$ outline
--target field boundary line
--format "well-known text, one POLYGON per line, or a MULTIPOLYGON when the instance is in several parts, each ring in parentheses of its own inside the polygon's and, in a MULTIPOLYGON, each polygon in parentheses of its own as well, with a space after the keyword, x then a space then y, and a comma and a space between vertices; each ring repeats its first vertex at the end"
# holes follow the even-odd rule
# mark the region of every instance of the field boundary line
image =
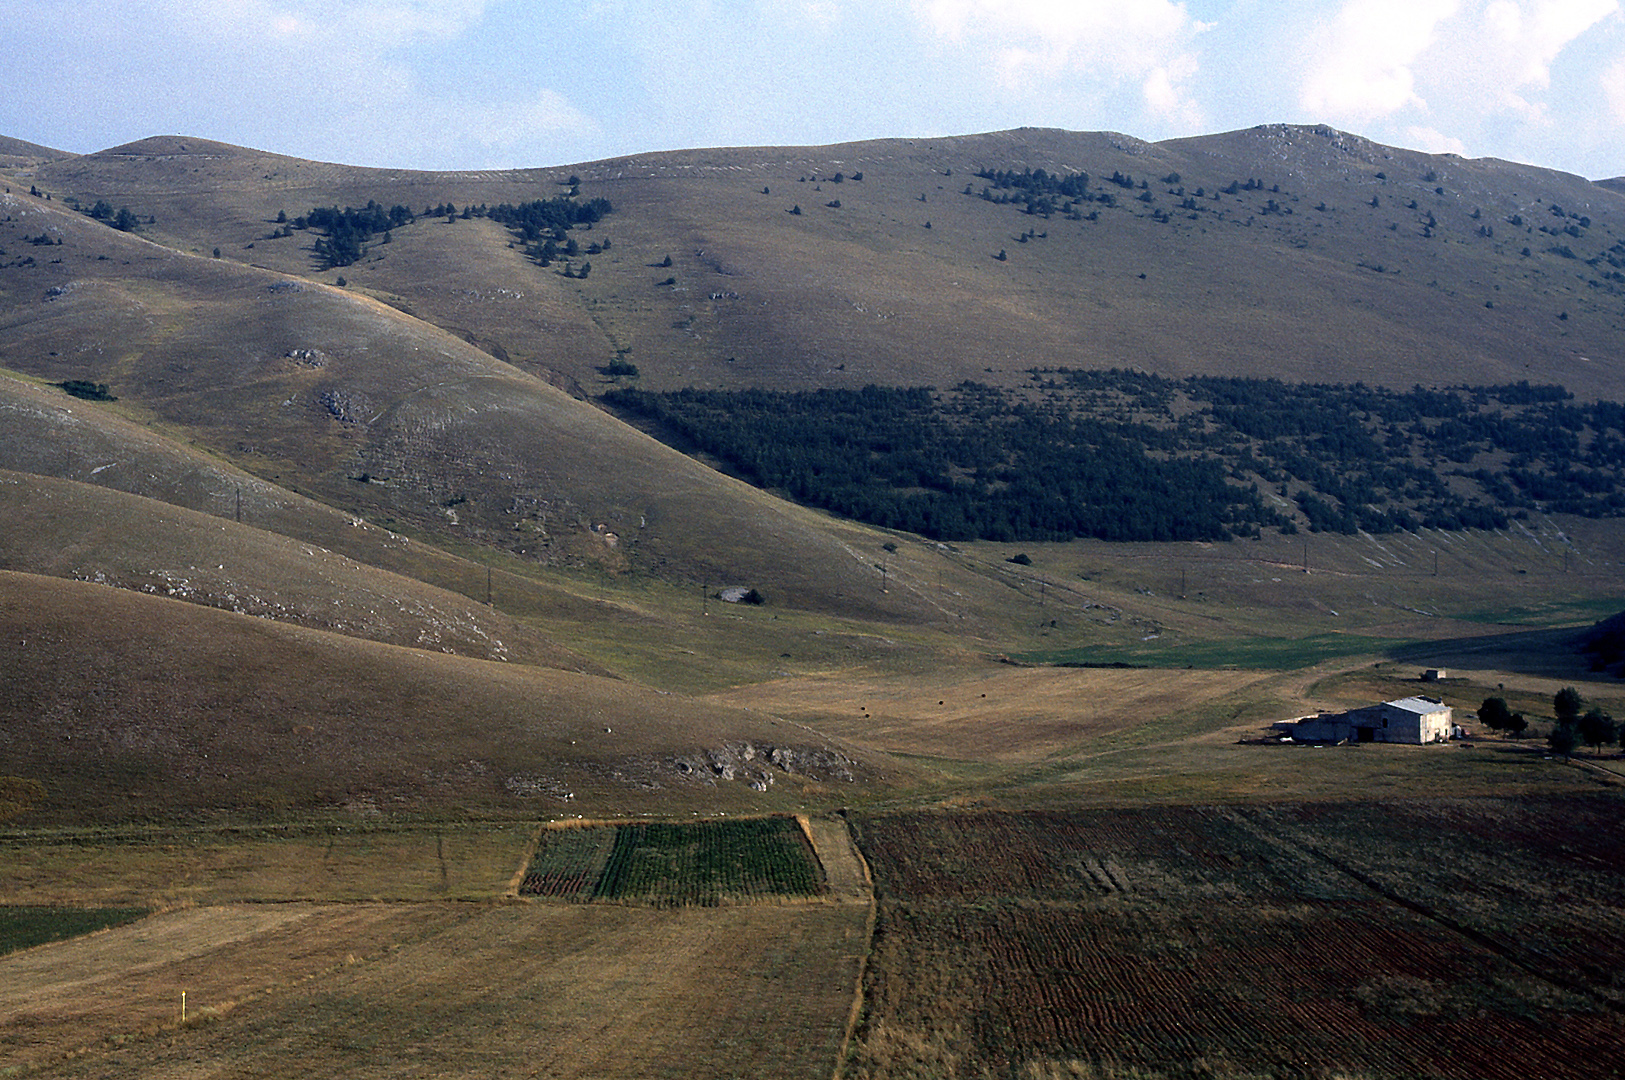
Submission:
POLYGON ((852 1040, 861 1017, 865 995, 867 967, 873 948, 873 938, 878 916, 878 903, 873 884, 871 869, 853 834, 850 823, 843 812, 840 817, 844 825, 848 843, 857 859, 869 888, 868 909, 864 927, 863 950, 859 956, 853 999, 832 1074, 832 1080, 843 1080, 852 1040))
POLYGON ((1484 932, 1462 923, 1418 901, 1407 898, 1374 878, 1313 845, 1299 840, 1289 839, 1290 843, 1342 873, 1382 898, 1454 933, 1493 954, 1533 978, 1583 996, 1606 1011, 1625 1014, 1625 1003, 1615 1000, 1587 983, 1566 978, 1560 973, 1540 968, 1520 956, 1515 948, 1484 932))
POLYGON ((1625 784, 1625 775, 1613 768, 1609 767, 1598 760, 1582 758, 1578 756, 1570 756, 1568 760, 1570 764, 1580 766, 1589 771, 1607 778, 1605 782, 1616 784, 1625 784))
POLYGON ((827 884, 828 878, 828 868, 823 857, 819 852, 817 842, 812 833, 810 817, 802 812, 792 815, 804 837, 817 863, 821 874, 827 884))
POLYGON ((515 874, 511 878, 502 895, 504 899, 519 899, 519 890, 539 847, 542 836, 550 831, 604 827, 614 827, 632 823, 631 819, 619 818, 588 819, 580 817, 540 821, 528 841, 515 874))
POLYGON ((504 899, 518 899, 521 886, 538 849, 542 835, 548 828, 548 822, 542 822, 537 825, 522 852, 518 866, 502 895, 504 899))

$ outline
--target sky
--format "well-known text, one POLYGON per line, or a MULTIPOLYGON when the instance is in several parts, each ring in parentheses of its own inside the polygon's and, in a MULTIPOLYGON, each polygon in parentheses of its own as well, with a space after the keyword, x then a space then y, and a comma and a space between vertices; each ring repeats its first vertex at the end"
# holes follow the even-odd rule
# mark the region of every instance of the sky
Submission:
POLYGON ((1620 0, 619 0, 5 0, 0 52, 8 89, 0 97, 0 135, 86 153, 157 134, 190 135, 307 158, 371 166, 464 169, 565 165, 656 150, 747 145, 815 145, 870 138, 946 136, 1028 126, 1117 131, 1152 141, 1278 123, 1326 124, 1391 145, 1531 163, 1598 179, 1625 175, 1625 17, 1620 0))

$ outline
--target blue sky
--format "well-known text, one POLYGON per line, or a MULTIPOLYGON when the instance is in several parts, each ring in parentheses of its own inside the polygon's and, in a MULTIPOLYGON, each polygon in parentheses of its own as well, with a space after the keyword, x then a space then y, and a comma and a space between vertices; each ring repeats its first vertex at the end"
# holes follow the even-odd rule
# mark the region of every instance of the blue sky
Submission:
POLYGON ((1275 123, 1325 123, 1393 145, 1529 162, 1599 178, 1625 175, 1625 17, 1618 0, 752 0, 6 0, 0 51, 9 90, 0 99, 0 133, 82 153, 161 133, 200 136, 304 157, 358 164, 441 169, 560 165, 652 150, 731 145, 801 145, 875 137, 961 134, 1027 125, 1117 131, 1153 140, 1275 123))

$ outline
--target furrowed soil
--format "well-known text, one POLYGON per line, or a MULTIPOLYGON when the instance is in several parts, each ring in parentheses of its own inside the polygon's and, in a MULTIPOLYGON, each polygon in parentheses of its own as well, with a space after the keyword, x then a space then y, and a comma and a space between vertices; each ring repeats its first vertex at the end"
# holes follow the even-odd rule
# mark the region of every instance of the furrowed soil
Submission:
POLYGON ((1616 794, 1435 799, 1012 813, 911 813, 858 818, 860 843, 873 869, 880 910, 865 986, 865 1018, 846 1071, 848 1077, 1044 1077, 1497 1078, 1618 1076, 1625 1015, 1625 860, 1615 839, 1624 806, 1616 794))
POLYGON ((19 1065, 51 1077, 311 1076, 827 1077, 841 1047, 865 941, 866 904, 663 910, 605 905, 491 905, 424 903, 223 907, 168 913, 121 931, 35 949, 0 962, 0 1069, 19 1065), (188 990, 189 1021, 179 1023, 179 992, 188 990))

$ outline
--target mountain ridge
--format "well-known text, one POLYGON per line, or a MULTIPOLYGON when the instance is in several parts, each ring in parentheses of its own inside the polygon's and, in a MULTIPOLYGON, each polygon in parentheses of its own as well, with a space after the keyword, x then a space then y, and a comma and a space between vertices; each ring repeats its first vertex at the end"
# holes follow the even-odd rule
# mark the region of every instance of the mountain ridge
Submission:
MULTIPOLYGON (((1402 388, 1413 383, 1416 355, 1450 382, 1558 381, 1585 397, 1625 397, 1625 383, 1615 376, 1622 287, 1608 264, 1625 235, 1625 207, 1616 191, 1555 170, 1389 148, 1327 127, 1270 126, 1152 144, 1121 135, 1029 129, 938 139, 870 140, 833 146, 664 151, 567 166, 475 174, 359 169, 234 150, 165 164, 135 153, 89 155, 40 167, 38 178, 69 198, 129 203, 154 237, 183 250, 221 255, 305 278, 323 277, 307 232, 276 238, 278 214, 293 220, 314 206, 402 202, 418 219, 341 273, 351 286, 412 312, 553 383, 590 395, 609 359, 630 357, 648 387, 927 385, 1045 365, 1133 366, 1176 377, 1192 373, 1265 374, 1312 382, 1331 373, 1402 388), (593 259, 593 279, 572 282, 527 262, 507 231, 475 216, 428 229, 420 209, 448 203, 460 208, 562 195, 570 175, 617 209, 580 240, 619 239, 619 247, 593 259), (981 169, 1088 171, 1098 220, 1078 222, 980 201, 981 169), (468 296, 522 291, 525 304, 469 303, 468 296), (645 272, 670 257, 664 274, 645 272)), ((132 149, 169 150, 191 141, 169 138, 132 149)))
MULTIPOLYGON (((1445 635, 1513 596, 1550 619, 1593 610, 1619 525, 1532 515, 1504 533, 1310 536, 1302 488, 1240 459, 1223 476, 1288 515, 1255 538, 1214 545, 946 542, 855 523, 739 481, 626 425, 599 400, 612 388, 794 391, 992 387, 1046 397, 1043 372, 1103 370, 1390 387, 1563 383, 1581 403, 1625 399, 1625 288, 1611 258, 1625 258, 1625 211, 1617 193, 1563 173, 1398 150, 1329 129, 1277 126, 1171 142, 1043 129, 807 147, 675 151, 506 173, 433 173, 321 164, 172 135, 55 161, 1 167, 11 189, 0 201, 0 483, 29 535, 4 546, 7 574, 57 574, 56 582, 0 580, 19 632, 58 589, 90 625, 105 608, 81 581, 103 580, 139 597, 118 625, 172 621, 205 640, 218 615, 256 609, 300 641, 342 625, 355 641, 310 648, 376 657, 404 644, 481 654, 481 633, 525 644, 519 666, 545 682, 578 669, 583 703, 624 694, 698 692, 865 669, 926 681, 934 670, 1025 656, 1105 657, 1124 664, 1261 635, 1445 635), (603 207, 529 233, 499 206, 577 206, 603 207), (344 206, 386 223, 344 247, 333 243, 344 206), (391 593, 424 606, 367 626, 391 593), (1447 581, 1423 583, 1416 568, 1443 552, 1447 581), (479 628, 433 641, 449 611, 479 628), (188 605, 159 571, 185 578, 188 605)), ((293 664, 244 670, 244 685, 303 713, 331 715, 286 686, 293 664)), ((85 706, 87 689, 58 679, 34 705, 61 716, 85 706)), ((71 654, 77 677, 95 680, 98 660, 136 642, 71 654)), ((220 661, 191 650, 192 674, 211 687, 220 661)), ((1422 447, 1409 466, 1452 475, 1422 447)), ((1165 421, 1202 426, 1198 408, 1165 421)))

